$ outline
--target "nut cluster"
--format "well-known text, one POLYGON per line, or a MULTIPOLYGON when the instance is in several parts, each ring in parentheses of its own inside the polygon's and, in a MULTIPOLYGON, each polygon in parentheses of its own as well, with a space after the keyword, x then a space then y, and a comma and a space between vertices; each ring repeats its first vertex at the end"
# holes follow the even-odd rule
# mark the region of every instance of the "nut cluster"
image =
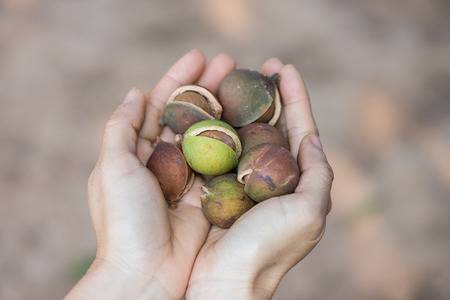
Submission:
POLYGON ((194 179, 194 172, 205 177, 208 181, 202 188, 201 204, 204 215, 213 224, 223 228, 228 228, 243 214, 256 204, 270 198, 294 192, 299 180, 300 172, 297 162, 288 150, 289 146, 287 139, 274 126, 278 120, 281 112, 281 102, 277 85, 278 75, 267 77, 255 71, 239 69, 228 74, 221 83, 217 94, 218 99, 207 89, 194 85, 181 86, 169 98, 162 117, 162 124, 169 126, 177 135, 177 143, 173 144, 158 140, 147 165, 159 181, 163 193, 169 205, 173 207, 190 188, 194 179))

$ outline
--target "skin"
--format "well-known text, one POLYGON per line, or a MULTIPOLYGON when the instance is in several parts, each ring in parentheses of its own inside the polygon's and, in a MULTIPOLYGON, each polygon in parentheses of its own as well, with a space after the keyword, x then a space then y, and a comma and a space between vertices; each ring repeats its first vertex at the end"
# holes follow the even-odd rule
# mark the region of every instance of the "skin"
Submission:
POLYGON ((323 152, 312 115, 308 96, 301 77, 292 65, 284 65, 277 59, 270 59, 263 65, 262 72, 268 75, 280 72, 281 78, 280 89, 287 108, 285 118, 281 123, 286 125, 284 132, 288 133, 292 154, 297 157, 302 174, 299 184, 294 194, 270 199, 256 206, 246 213, 228 230, 209 225, 202 213, 200 199, 202 181, 197 178, 192 189, 182 199, 176 209, 168 209, 155 176, 145 166, 152 151, 152 143, 159 134, 163 140, 170 141, 175 137, 169 129, 160 127, 158 122, 166 100, 173 91, 182 84, 197 83, 215 92, 222 78, 235 67, 235 62, 227 54, 219 54, 208 63, 200 51, 192 50, 175 64, 147 96, 135 88, 129 92, 123 104, 118 107, 106 125, 100 157, 89 179, 88 190, 89 205, 97 240, 97 256, 88 272, 68 294, 65 299, 180 299, 185 295, 186 299, 270 299, 283 275, 311 251, 321 238, 325 228, 325 218, 331 207, 330 191, 333 174, 323 152))

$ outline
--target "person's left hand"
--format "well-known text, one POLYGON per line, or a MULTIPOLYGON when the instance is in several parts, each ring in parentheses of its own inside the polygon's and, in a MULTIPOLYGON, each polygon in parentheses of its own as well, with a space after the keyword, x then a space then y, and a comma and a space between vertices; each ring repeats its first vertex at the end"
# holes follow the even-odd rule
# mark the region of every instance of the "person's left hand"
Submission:
POLYGON ((174 90, 182 85, 197 83, 215 92, 224 76, 234 68, 235 62, 228 56, 223 54, 215 57, 206 65, 204 54, 197 50, 192 50, 180 59, 165 75, 146 98, 138 89, 131 90, 123 103, 116 110, 106 125, 100 157, 89 179, 88 190, 89 204, 97 240, 97 250, 96 259, 86 275, 69 294, 66 298, 124 299, 136 299, 141 297, 161 299, 180 299, 184 295, 194 261, 207 236, 210 226, 202 213, 199 200, 201 181, 198 177, 192 188, 183 198, 175 209, 169 210, 156 178, 146 167, 146 163, 152 151, 152 143, 159 135, 166 141, 173 139, 173 134, 168 128, 160 129, 159 121, 166 101, 174 90))
POLYGON ((322 148, 305 84, 296 68, 292 65, 284 65, 279 59, 273 58, 268 60, 262 67, 261 71, 267 75, 279 74, 280 78, 279 86, 285 113, 283 122, 279 122, 284 127, 289 139, 291 154, 297 158, 301 174, 299 183, 294 193, 271 198, 258 204, 244 214, 228 229, 222 229, 213 225, 207 239, 196 259, 186 294, 186 299, 271 299, 283 276, 318 244, 324 233, 327 215, 331 208, 331 187, 334 175, 322 148))

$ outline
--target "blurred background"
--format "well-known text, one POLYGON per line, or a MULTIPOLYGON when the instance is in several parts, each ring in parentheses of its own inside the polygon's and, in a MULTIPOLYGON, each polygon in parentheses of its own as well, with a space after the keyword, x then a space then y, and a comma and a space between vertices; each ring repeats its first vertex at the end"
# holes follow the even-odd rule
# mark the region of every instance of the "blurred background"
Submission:
POLYGON ((103 125, 114 108, 133 85, 149 90, 172 63, 192 47, 200 48, 210 57, 220 52, 228 52, 238 60, 239 66, 256 69, 269 57, 276 56, 299 67, 308 85, 324 145, 336 175, 333 193, 334 207, 328 221, 326 234, 317 248, 284 278, 274 299, 450 299, 450 2, 446 0, 397 0, 361 1, 354 0, 254 1, 232 0, 204 1, 128 1, 110 0, 88 1, 0 0, 0 299, 59 299, 71 288, 88 265, 95 250, 95 241, 86 202, 86 181, 96 159, 103 125))

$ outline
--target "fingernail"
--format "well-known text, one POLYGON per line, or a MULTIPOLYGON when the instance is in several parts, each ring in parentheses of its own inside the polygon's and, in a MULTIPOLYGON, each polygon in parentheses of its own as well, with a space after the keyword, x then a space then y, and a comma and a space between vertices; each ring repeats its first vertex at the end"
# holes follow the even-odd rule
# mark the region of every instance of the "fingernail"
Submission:
POLYGON ((284 66, 282 61, 277 57, 272 57, 268 59, 267 58, 266 63, 270 63, 276 65, 280 67, 283 67, 284 66))
POLYGON ((196 53, 201 53, 201 50, 197 48, 194 48, 190 50, 187 54, 192 54, 198 52, 196 53))
POLYGON ((317 135, 313 134, 309 137, 310 141, 317 149, 322 150, 323 148, 322 144, 319 137, 317 135))
POLYGON ((124 103, 128 103, 133 101, 136 97, 136 96, 139 91, 136 87, 133 87, 127 94, 124 100, 124 103))

